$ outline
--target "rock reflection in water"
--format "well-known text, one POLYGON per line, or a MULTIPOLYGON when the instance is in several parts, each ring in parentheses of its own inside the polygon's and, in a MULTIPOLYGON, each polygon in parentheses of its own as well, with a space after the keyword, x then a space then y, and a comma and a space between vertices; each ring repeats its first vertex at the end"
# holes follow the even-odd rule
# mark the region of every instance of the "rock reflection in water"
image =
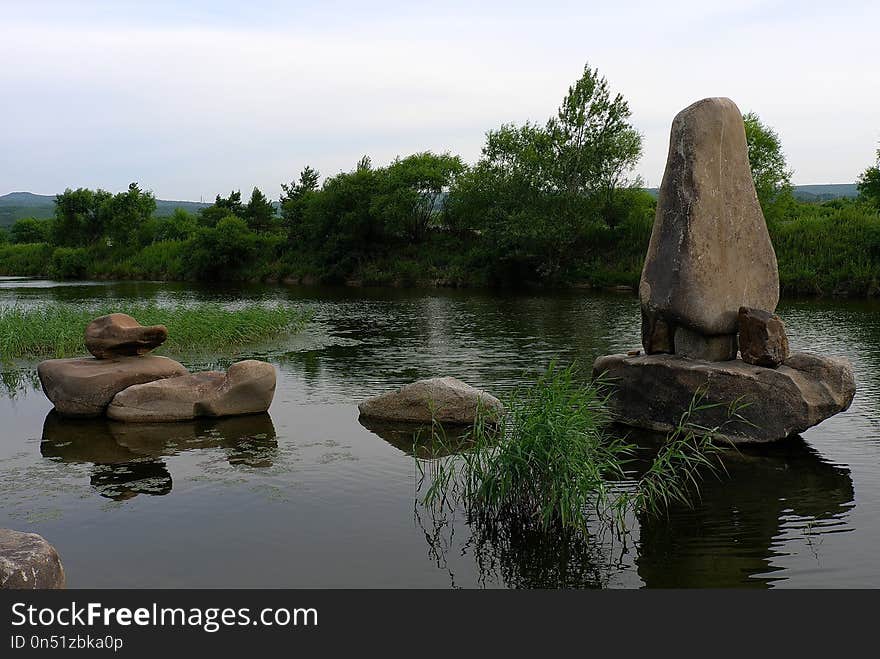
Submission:
POLYGON ((773 544, 785 531, 796 530, 810 544, 810 535, 841 528, 854 500, 854 489, 849 469, 826 461, 799 436, 773 445, 724 452, 723 461, 727 474, 707 475, 700 484, 700 494, 693 508, 676 506, 659 518, 640 519, 638 574, 648 587, 767 587, 774 581, 772 559, 780 554, 773 544))
POLYGON ((229 464, 257 468, 272 467, 277 451, 275 428, 268 413, 217 419, 200 419, 189 422, 154 424, 124 424, 103 419, 64 419, 52 410, 44 421, 41 449, 43 457, 62 462, 92 464, 91 485, 103 496, 119 501, 130 499, 140 494, 163 495, 172 491, 172 476, 163 458, 190 450, 222 448, 229 464))
POLYGON ((464 425, 436 424, 435 428, 425 424, 383 421, 370 418, 360 417, 359 424, 405 454, 423 460, 437 459, 461 452, 473 444, 470 432, 471 426, 464 425))

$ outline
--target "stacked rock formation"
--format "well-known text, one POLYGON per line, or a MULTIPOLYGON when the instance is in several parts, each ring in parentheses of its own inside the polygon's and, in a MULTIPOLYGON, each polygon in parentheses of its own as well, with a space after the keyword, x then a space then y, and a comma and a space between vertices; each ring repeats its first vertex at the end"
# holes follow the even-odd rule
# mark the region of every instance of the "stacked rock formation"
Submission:
POLYGON ((162 325, 145 327, 126 314, 116 313, 94 319, 85 330, 86 348, 95 357, 48 360, 38 364, 38 374, 44 391, 60 415, 71 417, 92 417, 106 414, 112 419, 129 422, 166 422, 187 420, 202 416, 224 416, 265 412, 272 402, 275 386, 275 369, 270 363, 248 360, 232 364, 227 373, 213 372, 191 374, 179 363, 169 358, 147 354, 167 339, 167 329, 162 325))
POLYGON ((674 428, 699 389, 705 396, 704 403, 723 403, 697 412, 691 421, 707 427, 724 426, 718 434, 736 442, 773 441, 800 432, 849 407, 855 392, 853 372, 847 359, 790 353, 783 321, 773 314, 780 297, 777 262, 751 176, 742 114, 729 98, 707 98, 682 110, 673 120, 667 163, 660 190, 655 220, 639 288, 642 317, 642 342, 646 354, 601 356, 594 364, 594 376, 604 375, 614 387, 610 402, 617 419, 630 425, 663 431, 674 428), (727 419, 728 405, 736 400, 748 404, 740 413, 746 420, 727 419))

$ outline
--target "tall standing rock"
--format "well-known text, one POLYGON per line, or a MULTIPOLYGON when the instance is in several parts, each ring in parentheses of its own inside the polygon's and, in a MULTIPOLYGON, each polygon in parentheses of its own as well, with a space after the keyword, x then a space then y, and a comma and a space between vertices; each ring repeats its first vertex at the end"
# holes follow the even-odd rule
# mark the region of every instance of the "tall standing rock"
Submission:
POLYGON ((737 311, 742 306, 774 311, 779 298, 777 262, 751 176, 742 114, 734 103, 728 98, 707 98, 682 110, 673 120, 667 163, 659 194, 656 216, 639 288, 642 316, 642 341, 647 354, 667 352, 713 361, 736 358, 737 311))

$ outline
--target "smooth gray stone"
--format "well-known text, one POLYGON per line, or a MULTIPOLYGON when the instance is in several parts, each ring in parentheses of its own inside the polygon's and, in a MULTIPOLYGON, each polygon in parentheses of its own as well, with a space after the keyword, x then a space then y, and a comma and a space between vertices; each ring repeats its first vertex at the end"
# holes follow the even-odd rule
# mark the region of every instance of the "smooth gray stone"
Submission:
POLYGON ((689 421, 708 428, 719 428, 718 437, 737 443, 777 441, 799 433, 848 408, 855 394, 855 382, 852 367, 846 358, 826 357, 797 352, 775 369, 748 364, 742 361, 709 362, 662 354, 637 356, 611 355, 598 358, 593 365, 593 376, 607 382, 611 389, 609 405, 616 420, 627 425, 663 432, 672 431, 689 407, 697 390, 705 390, 704 404, 721 403, 716 407, 696 412, 689 421), (728 411, 730 404, 738 400, 749 405, 739 411, 745 421, 730 418, 728 411))
POLYGON ((499 400, 490 394, 451 377, 442 377, 422 380, 405 385, 398 390, 377 396, 362 402, 359 406, 361 417, 394 421, 400 421, 429 424, 433 421, 456 424, 474 424, 479 409, 490 419, 498 417, 503 411, 503 405, 499 400))

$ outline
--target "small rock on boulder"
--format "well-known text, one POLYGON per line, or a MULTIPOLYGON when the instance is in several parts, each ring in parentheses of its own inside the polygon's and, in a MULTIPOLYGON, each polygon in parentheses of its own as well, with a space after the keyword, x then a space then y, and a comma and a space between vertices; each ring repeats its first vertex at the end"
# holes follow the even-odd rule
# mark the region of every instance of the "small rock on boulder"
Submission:
POLYGON ((98 359, 108 359, 113 357, 143 355, 161 345, 167 338, 167 329, 164 325, 148 326, 143 326, 135 319, 127 314, 119 313, 114 313, 94 319, 85 329, 85 341, 88 351, 98 359))
POLYGON ((39 363, 38 375, 45 393, 60 414, 66 416, 101 416, 110 402, 117 393, 133 385, 184 375, 189 373, 181 364, 166 357, 149 355, 141 357, 119 357, 111 359, 80 358, 49 360, 39 363))
POLYGON ((471 424, 475 422, 478 410, 484 413, 488 419, 497 419, 504 411, 502 403, 490 394, 451 377, 442 377, 422 380, 408 384, 393 392, 389 392, 366 400, 359 405, 360 416, 368 418, 419 423, 430 423, 434 421, 453 424, 471 424))
POLYGON ((202 372, 132 386, 118 393, 107 408, 107 416, 115 421, 132 422, 169 422, 189 420, 201 416, 213 417, 261 413, 267 411, 273 399, 276 382, 275 368, 270 364, 254 360, 247 360, 231 365, 226 374, 219 372, 202 372))
POLYGON ((42 536, 32 533, 25 533, 7 529, 0 529, 0 589, 63 589, 65 585, 65 574, 58 553, 42 536))
POLYGON ((745 307, 741 307, 738 314, 739 332, 739 344, 742 360, 751 364, 773 368, 783 363, 789 357, 789 344, 783 321, 776 315, 762 310, 745 307))
POLYGON ((611 388, 609 404, 616 420, 627 425, 668 433, 675 428, 698 390, 706 392, 702 403, 719 405, 698 410, 689 421, 706 428, 722 427, 718 435, 735 443, 764 442, 779 440, 801 432, 848 408, 854 398, 855 384, 853 370, 848 360, 795 352, 777 370, 753 365, 738 360, 717 362, 696 361, 673 355, 650 355, 635 357, 611 355, 598 358, 593 367, 594 377, 601 375, 611 388), (728 418, 728 406, 738 400, 748 405, 739 411, 745 422, 728 418))

